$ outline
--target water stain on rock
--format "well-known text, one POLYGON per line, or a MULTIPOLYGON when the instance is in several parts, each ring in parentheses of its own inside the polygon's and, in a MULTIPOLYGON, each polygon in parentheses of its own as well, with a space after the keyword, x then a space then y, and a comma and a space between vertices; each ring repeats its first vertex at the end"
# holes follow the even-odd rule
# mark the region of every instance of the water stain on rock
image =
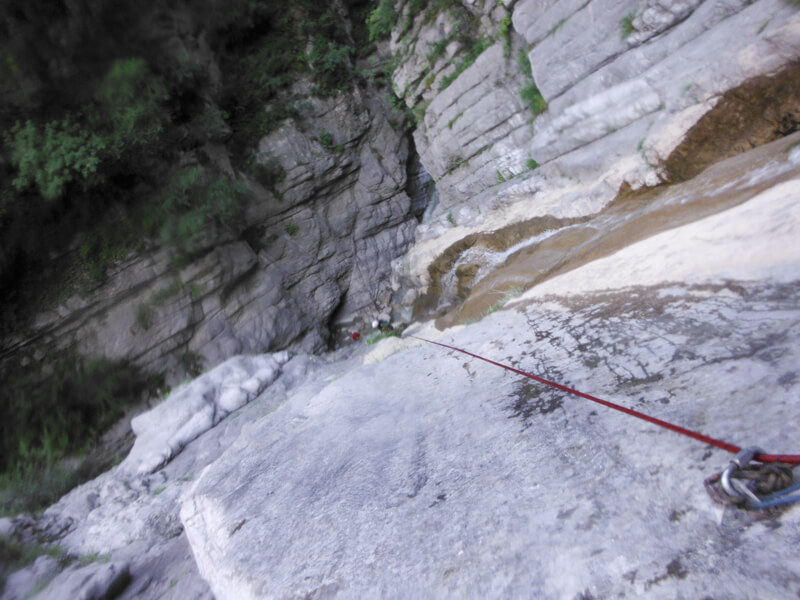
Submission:
POLYGON ((793 133, 797 131, 800 114, 800 64, 795 63, 775 75, 754 77, 725 93, 713 108, 700 119, 687 134, 682 142, 668 157, 664 165, 670 181, 684 181, 694 177, 712 164, 793 133))
POLYGON ((653 586, 661 583, 671 578, 680 579, 685 579, 689 574, 689 572, 680 560, 680 557, 676 557, 666 565, 665 573, 654 578, 646 582, 645 589, 648 589, 653 586))
POLYGON ((513 402, 510 407, 511 413, 510 418, 521 419, 524 429, 530 428, 532 418, 537 415, 546 415, 562 408, 564 393, 534 382, 526 380, 521 380, 515 385, 513 402))

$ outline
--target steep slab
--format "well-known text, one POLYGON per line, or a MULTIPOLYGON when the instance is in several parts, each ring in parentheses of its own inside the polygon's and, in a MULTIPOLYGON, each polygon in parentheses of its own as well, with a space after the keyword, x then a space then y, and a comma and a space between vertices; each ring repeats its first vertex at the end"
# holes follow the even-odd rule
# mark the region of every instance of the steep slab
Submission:
MULTIPOLYGON (((244 433, 184 496, 181 518, 201 572, 218 598, 359 597, 517 597, 558 598, 640 596, 651 598, 749 597, 784 598, 799 593, 800 507, 757 517, 713 504, 703 489, 703 479, 728 463, 728 454, 548 388, 466 356, 432 345, 400 351, 381 362, 350 371, 314 396, 292 400, 244 433)), ((800 351, 800 254, 785 242, 798 234, 798 185, 790 181, 734 209, 670 233, 667 256, 634 247, 609 258, 618 278, 587 287, 587 292, 535 297, 514 311, 501 311, 469 327, 449 330, 446 342, 738 445, 756 443, 774 452, 797 452, 794 423, 800 422, 797 367, 800 351), (645 286, 619 288, 640 281, 623 275, 646 273, 645 286)), ((580 270, 565 276, 580 281, 580 270)))

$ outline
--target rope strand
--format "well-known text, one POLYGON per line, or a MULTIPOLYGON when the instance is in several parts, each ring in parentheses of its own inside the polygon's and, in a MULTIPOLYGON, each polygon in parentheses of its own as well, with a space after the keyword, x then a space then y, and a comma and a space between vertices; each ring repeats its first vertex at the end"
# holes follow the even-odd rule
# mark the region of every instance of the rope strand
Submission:
MULTIPOLYGON (((409 335, 409 337, 459 352, 526 377, 568 393, 575 395, 618 411, 708 444, 735 454, 741 451, 741 447, 737 446, 662 420, 640 412, 596 397, 563 385, 515 368, 483 357, 457 347, 452 346, 413 335, 409 335)), ((755 460, 766 463, 779 462, 794 465, 800 464, 800 455, 756 454, 755 460)))

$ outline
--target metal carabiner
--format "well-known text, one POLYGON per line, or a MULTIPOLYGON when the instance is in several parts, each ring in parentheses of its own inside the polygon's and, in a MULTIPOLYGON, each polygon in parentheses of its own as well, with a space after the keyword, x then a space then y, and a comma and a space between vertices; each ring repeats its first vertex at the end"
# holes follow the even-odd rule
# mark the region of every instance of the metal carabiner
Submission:
POLYGON ((737 470, 740 470, 747 466, 757 455, 763 452, 761 448, 754 446, 744 448, 730 461, 729 465, 725 468, 720 477, 720 484, 726 494, 732 497, 737 497, 744 501, 749 501, 755 503, 759 503, 760 499, 745 483, 737 479, 731 479, 732 474, 737 470))

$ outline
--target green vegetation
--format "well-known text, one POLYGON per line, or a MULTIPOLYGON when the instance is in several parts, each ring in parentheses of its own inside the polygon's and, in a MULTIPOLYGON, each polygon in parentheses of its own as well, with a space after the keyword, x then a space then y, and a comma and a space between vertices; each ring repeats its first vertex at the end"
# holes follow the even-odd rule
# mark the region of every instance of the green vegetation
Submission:
POLYGON ((388 331, 386 332, 382 332, 375 335, 366 341, 366 345, 372 345, 384 339, 391 337, 401 337, 400 332, 398 331, 388 331))
POLYGON ((89 554, 78 557, 78 562, 82 565, 87 565, 96 563, 100 563, 105 564, 110 562, 110 555, 97 552, 94 552, 89 554))
POLYGON ((58 546, 46 546, 39 544, 23 544, 4 537, 0 536, 0 590, 4 589, 6 579, 8 575, 31 564, 39 557, 47 555, 57 559, 64 567, 68 561, 66 552, 58 546))
POLYGON ((488 316, 504 307, 510 300, 517 297, 522 294, 523 290, 520 286, 514 286, 508 290, 503 293, 502 299, 492 305, 487 311, 484 316, 488 316))
POLYGON ((47 506, 76 484, 94 474, 86 473, 63 460, 66 456, 84 451, 96 443, 104 430, 121 417, 125 406, 140 400, 143 393, 152 393, 160 382, 144 376, 135 368, 125 364, 103 360, 90 361, 72 354, 63 353, 49 361, 47 378, 33 369, 21 370, 4 365, 2 371, 3 385, 0 390, 0 514, 14 514, 21 511, 35 511, 47 506))
POLYGON ((101 155, 106 148, 106 141, 96 135, 90 134, 68 118, 59 121, 47 123, 41 128, 29 120, 23 125, 18 122, 14 125, 7 143, 12 147, 11 157, 19 172, 13 180, 13 184, 17 190, 23 190, 29 186, 35 185, 44 199, 54 200, 62 196, 68 184, 74 181, 88 182, 96 173, 101 160, 101 155))
POLYGON ((497 179, 498 183, 502 183, 506 182, 506 178, 503 175, 499 169, 496 172, 497 179))
POLYGON ((394 8, 395 0, 379 0, 376 8, 372 10, 367 19, 367 26, 369 34, 369 40, 374 41, 388 37, 395 22, 397 17, 394 8))
POLYGON ((534 117, 546 111, 549 106, 533 80, 532 69, 526 49, 522 48, 518 54, 518 68, 520 72, 529 82, 521 88, 520 93, 521 100, 530 110, 534 117))
POLYGON ((478 38, 474 43, 467 53, 457 65, 453 72, 442 78, 439 88, 439 91, 446 89, 461 73, 474 63, 478 56, 491 46, 492 41, 487 38, 478 38))
POLYGON ((523 102, 535 116, 547 111, 548 105, 535 83, 532 81, 520 90, 520 96, 523 102))
POLYGON ((138 328, 143 331, 149 331, 154 324, 156 317, 154 309, 147 302, 142 304, 138 305, 135 314, 135 323, 138 328))
POLYGON ((500 24, 500 36, 503 41, 504 53, 503 53, 505 57, 510 57, 511 53, 511 27, 512 23, 511 19, 511 15, 509 12, 503 19, 500 24))
POLYGON ((334 144, 333 138, 331 134, 327 131, 323 130, 319 137, 319 140, 323 148, 327 149, 329 150, 333 148, 334 144))
POLYGON ((275 185, 283 181, 286 176, 286 172, 280 163, 279 159, 264 153, 259 153, 258 155, 249 159, 245 166, 248 172, 252 174, 259 183, 268 189, 274 189, 275 185))
POLYGON ((517 55, 517 59, 518 69, 521 74, 525 77, 529 79, 533 79, 532 71, 532 67, 528 56, 528 52, 526 48, 521 48, 517 55))
POLYGON ((633 11, 624 16, 620 21, 621 33, 622 38, 624 39, 631 35, 635 31, 633 25, 633 21, 635 17, 635 12, 633 11))
POLYGON ((70 183, 77 182, 85 186, 99 183, 98 169, 104 163, 125 158, 130 160, 139 148, 156 143, 162 131, 165 114, 162 104, 166 97, 165 87, 160 79, 152 74, 142 59, 131 59, 115 61, 95 93, 94 114, 81 122, 70 116, 48 122, 40 127, 31 120, 15 124, 7 141, 12 150, 11 157, 19 173, 12 183, 19 191, 34 184, 44 199, 52 201, 62 196, 70 183))
POLYGON ((454 36, 451 35, 447 37, 433 42, 427 42, 430 50, 426 55, 427 62, 431 65, 444 55, 447 45, 452 41, 454 36))
POLYGON ((285 231, 288 235, 293 236, 298 233, 299 229, 298 225, 293 224, 289 224, 285 226, 285 231))
POLYGON ((459 112, 454 118, 449 121, 448 121, 447 125, 448 129, 452 129, 452 128, 455 123, 459 119, 463 116, 463 112, 459 112))
POLYGON ((196 300, 201 297, 205 290, 205 286, 201 284, 193 283, 190 288, 190 296, 192 300, 196 300))
POLYGON ((554 35, 557 31, 563 27, 566 22, 567 19, 562 19, 556 23, 548 32, 548 36, 554 35))
POLYGON ((540 166, 538 162, 531 157, 529 157, 526 162, 526 166, 529 171, 530 171, 534 170, 540 166))
POLYGON ((453 212, 449 212, 447 216, 447 221, 453 225, 455 226, 456 224, 456 222, 452 213, 453 212))
MULTIPOLYGON (((225 235, 240 232, 250 193, 217 159, 227 152, 234 168, 273 190, 287 175, 278 158, 259 154, 258 141, 290 119, 302 120, 313 106, 315 96, 333 96, 364 80, 352 63, 371 48, 365 38, 388 35, 396 19, 393 0, 348 4, 347 10, 362 17, 352 28, 325 3, 299 0, 288 5, 260 0, 203 0, 174 4, 151 0, 85 1, 64 5, 43 0, 7 0, 0 7, 0 128, 3 132, 0 165, 0 337, 20 330, 36 311, 67 298, 78 286, 95 285, 120 261, 141 248, 167 247, 181 261, 191 261, 225 235), (311 86, 295 85, 304 77, 311 86)), ((0 399, 0 494, 3 511, 35 510, 52 501, 85 475, 63 458, 91 446, 128 401, 136 398, 137 375, 122 365, 63 357, 50 360, 51 373, 29 375, 2 365, 0 399)), ((158 306, 181 292, 197 300, 204 292, 198 283, 187 290, 177 281, 143 302, 132 315, 134 333, 156 326, 158 306)), ((429 7, 427 0, 410 0, 406 9, 410 21, 429 7)), ((333 153, 346 151, 328 133, 320 142, 333 153)), ((404 126, 408 109, 395 97, 398 128, 404 126)), ((187 370, 198 368, 200 358, 187 352, 182 359, 187 370)), ((381 85, 381 65, 369 74, 381 85)), ((400 58, 386 62, 389 70, 400 58)))
POLYGON ((242 217, 247 191, 244 185, 225 176, 209 173, 201 166, 177 170, 173 173, 158 197, 158 202, 147 224, 150 228, 160 223, 160 232, 162 240, 188 254, 195 252, 199 247, 203 237, 212 226, 235 227, 242 217))
POLYGON ((315 76, 314 80, 316 84, 312 91, 318 96, 332 96, 341 91, 349 90, 353 74, 351 64, 351 58, 355 51, 351 46, 338 44, 334 41, 319 35, 314 38, 314 42, 309 57, 309 64, 315 76))

